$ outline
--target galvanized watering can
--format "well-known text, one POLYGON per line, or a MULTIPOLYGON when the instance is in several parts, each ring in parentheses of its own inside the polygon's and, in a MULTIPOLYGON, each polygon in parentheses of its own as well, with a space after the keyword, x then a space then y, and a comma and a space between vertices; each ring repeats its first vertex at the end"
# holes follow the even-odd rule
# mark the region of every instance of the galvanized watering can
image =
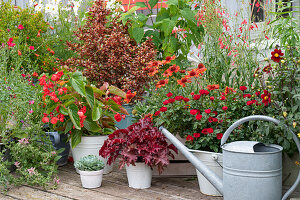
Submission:
MULTIPOLYGON (((209 180, 224 197, 224 200, 286 200, 289 195, 295 190, 300 181, 300 171, 295 182, 289 190, 282 196, 282 147, 278 145, 266 145, 260 142, 248 141, 239 141, 226 144, 225 143, 228 138, 230 133, 237 127, 243 123, 248 121, 261 120, 273 122, 277 125, 281 122, 280 121, 268 116, 255 115, 243 118, 232 124, 225 132, 221 141, 221 146, 223 153, 223 181, 198 159, 174 136, 166 129, 162 127, 159 128, 165 136, 171 141, 196 168, 201 173, 209 180)), ((285 127, 287 131, 291 132, 300 154, 300 145, 298 137, 287 127, 285 127)))

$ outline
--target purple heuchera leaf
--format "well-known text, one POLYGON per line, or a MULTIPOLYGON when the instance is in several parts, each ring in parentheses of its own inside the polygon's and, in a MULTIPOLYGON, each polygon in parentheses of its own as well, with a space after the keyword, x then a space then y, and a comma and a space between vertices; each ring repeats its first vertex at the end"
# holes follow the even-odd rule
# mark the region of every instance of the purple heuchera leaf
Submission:
POLYGON ((169 164, 169 157, 174 158, 173 152, 177 153, 177 150, 174 145, 168 145, 165 136, 159 131, 157 127, 154 127, 152 122, 150 118, 145 118, 140 120, 136 123, 124 129, 117 130, 109 136, 109 137, 104 143, 102 147, 99 152, 99 155, 105 158, 108 158, 108 164, 111 164, 113 162, 119 157, 120 165, 120 169, 129 164, 135 165, 135 162, 143 162, 152 168, 157 165, 160 174, 162 172, 163 168, 169 164))

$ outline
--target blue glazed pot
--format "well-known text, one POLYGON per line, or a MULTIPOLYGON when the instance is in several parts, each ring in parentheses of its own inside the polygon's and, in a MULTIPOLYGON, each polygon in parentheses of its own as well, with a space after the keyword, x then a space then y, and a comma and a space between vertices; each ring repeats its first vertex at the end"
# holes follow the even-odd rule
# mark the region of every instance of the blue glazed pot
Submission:
POLYGON ((57 163, 59 166, 63 166, 63 165, 67 164, 68 160, 69 153, 70 149, 70 145, 68 141, 67 143, 68 136, 65 134, 60 134, 57 132, 46 132, 46 136, 47 134, 49 136, 53 146, 55 150, 60 150, 58 149, 64 148, 64 151, 58 155, 62 156, 57 162, 57 163))
POLYGON ((130 115, 127 115, 125 119, 123 119, 119 122, 116 123, 116 127, 120 129, 124 129, 133 124, 133 119, 132 112, 134 105, 130 104, 125 104, 122 106, 126 109, 129 114, 130 115))

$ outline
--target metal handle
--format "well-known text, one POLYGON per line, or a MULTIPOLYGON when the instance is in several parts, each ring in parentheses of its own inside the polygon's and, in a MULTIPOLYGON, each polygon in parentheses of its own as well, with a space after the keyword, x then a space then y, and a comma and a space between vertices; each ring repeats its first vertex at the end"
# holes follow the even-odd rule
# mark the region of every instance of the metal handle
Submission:
MULTIPOLYGON (((221 140, 221 146, 223 146, 225 142, 226 142, 228 138, 230 133, 237 127, 245 122, 258 120, 269 121, 274 123, 277 125, 281 124, 280 123, 280 121, 271 117, 266 116, 262 115, 255 115, 251 116, 245 117, 237 121, 230 126, 226 131, 223 136, 221 140)), ((282 200, 286 200, 290 194, 294 191, 300 182, 300 169, 298 175, 298 176, 295 182, 291 187, 284 195, 282 198, 282 200)), ((292 133, 293 139, 295 142, 297 146, 299 154, 300 154, 300 143, 298 138, 293 132, 290 128, 285 125, 284 124, 284 128, 291 133, 292 133)))

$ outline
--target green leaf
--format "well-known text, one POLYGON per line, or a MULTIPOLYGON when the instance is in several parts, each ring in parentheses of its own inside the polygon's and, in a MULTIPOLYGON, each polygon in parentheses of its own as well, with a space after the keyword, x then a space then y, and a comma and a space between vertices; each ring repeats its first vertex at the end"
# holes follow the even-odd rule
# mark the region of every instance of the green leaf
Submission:
POLYGON ((74 72, 70 80, 70 83, 75 91, 79 93, 80 95, 85 96, 86 96, 85 85, 83 78, 83 76, 81 72, 74 72))
POLYGON ((69 132, 72 128, 73 127, 73 123, 69 120, 67 123, 65 130, 65 134, 69 132))
POLYGON ((91 86, 87 86, 85 87, 86 91, 86 98, 88 103, 91 109, 92 107, 92 110, 95 103, 95 99, 93 89, 91 86))
POLYGON ((102 114, 102 108, 99 107, 95 101, 95 105, 93 107, 92 116, 92 120, 95 121, 99 120, 102 114))
POLYGON ((141 8, 146 7, 148 6, 144 3, 146 2, 136 2, 135 5, 140 7, 141 8))
POLYGON ((102 131, 101 127, 97 124, 97 122, 89 120, 91 119, 86 118, 84 122, 83 121, 84 126, 88 131, 95 132, 100 132, 102 131))
POLYGON ((71 137, 71 144, 72 148, 75 148, 81 141, 82 132, 80 130, 74 129, 76 130, 72 130, 71 137))
POLYGON ((188 8, 184 8, 184 9, 180 11, 183 17, 188 21, 194 23, 194 25, 197 25, 197 22, 195 18, 195 14, 192 10, 188 8))
POLYGON ((78 113, 78 109, 76 105, 72 104, 68 107, 68 110, 69 116, 72 122, 76 129, 81 130, 80 123, 80 119, 78 113))
POLYGON ((66 107, 67 107, 75 102, 75 99, 70 99, 70 100, 64 103, 63 105, 66 107))
POLYGON ((109 85, 109 92, 112 94, 122 97, 122 98, 126 98, 126 93, 120 89, 116 87, 111 85, 110 87, 109 85))
POLYGON ((109 128, 104 128, 104 134, 107 135, 108 135, 114 132, 114 130, 109 128))
POLYGON ((140 43, 140 42, 142 39, 144 35, 144 29, 139 27, 135 27, 133 30, 132 35, 136 42, 139 43, 140 43))
POLYGON ((149 4, 151 8, 152 9, 158 2, 158 0, 149 0, 149 4))
POLYGON ((58 105, 58 103, 55 104, 47 109, 46 113, 49 113, 53 111, 58 105))
POLYGON ((107 103, 107 105, 110 105, 113 110, 117 112, 121 111, 120 110, 119 106, 116 102, 111 99, 109 99, 107 103))
POLYGON ((60 106, 60 112, 64 115, 68 115, 68 112, 66 108, 62 106, 60 106))
POLYGON ((101 96, 105 95, 105 91, 99 89, 95 87, 91 87, 93 88, 94 95, 95 93, 100 95, 101 96))
POLYGON ((178 0, 169 0, 165 3, 168 5, 173 5, 177 6, 178 4, 178 0))

